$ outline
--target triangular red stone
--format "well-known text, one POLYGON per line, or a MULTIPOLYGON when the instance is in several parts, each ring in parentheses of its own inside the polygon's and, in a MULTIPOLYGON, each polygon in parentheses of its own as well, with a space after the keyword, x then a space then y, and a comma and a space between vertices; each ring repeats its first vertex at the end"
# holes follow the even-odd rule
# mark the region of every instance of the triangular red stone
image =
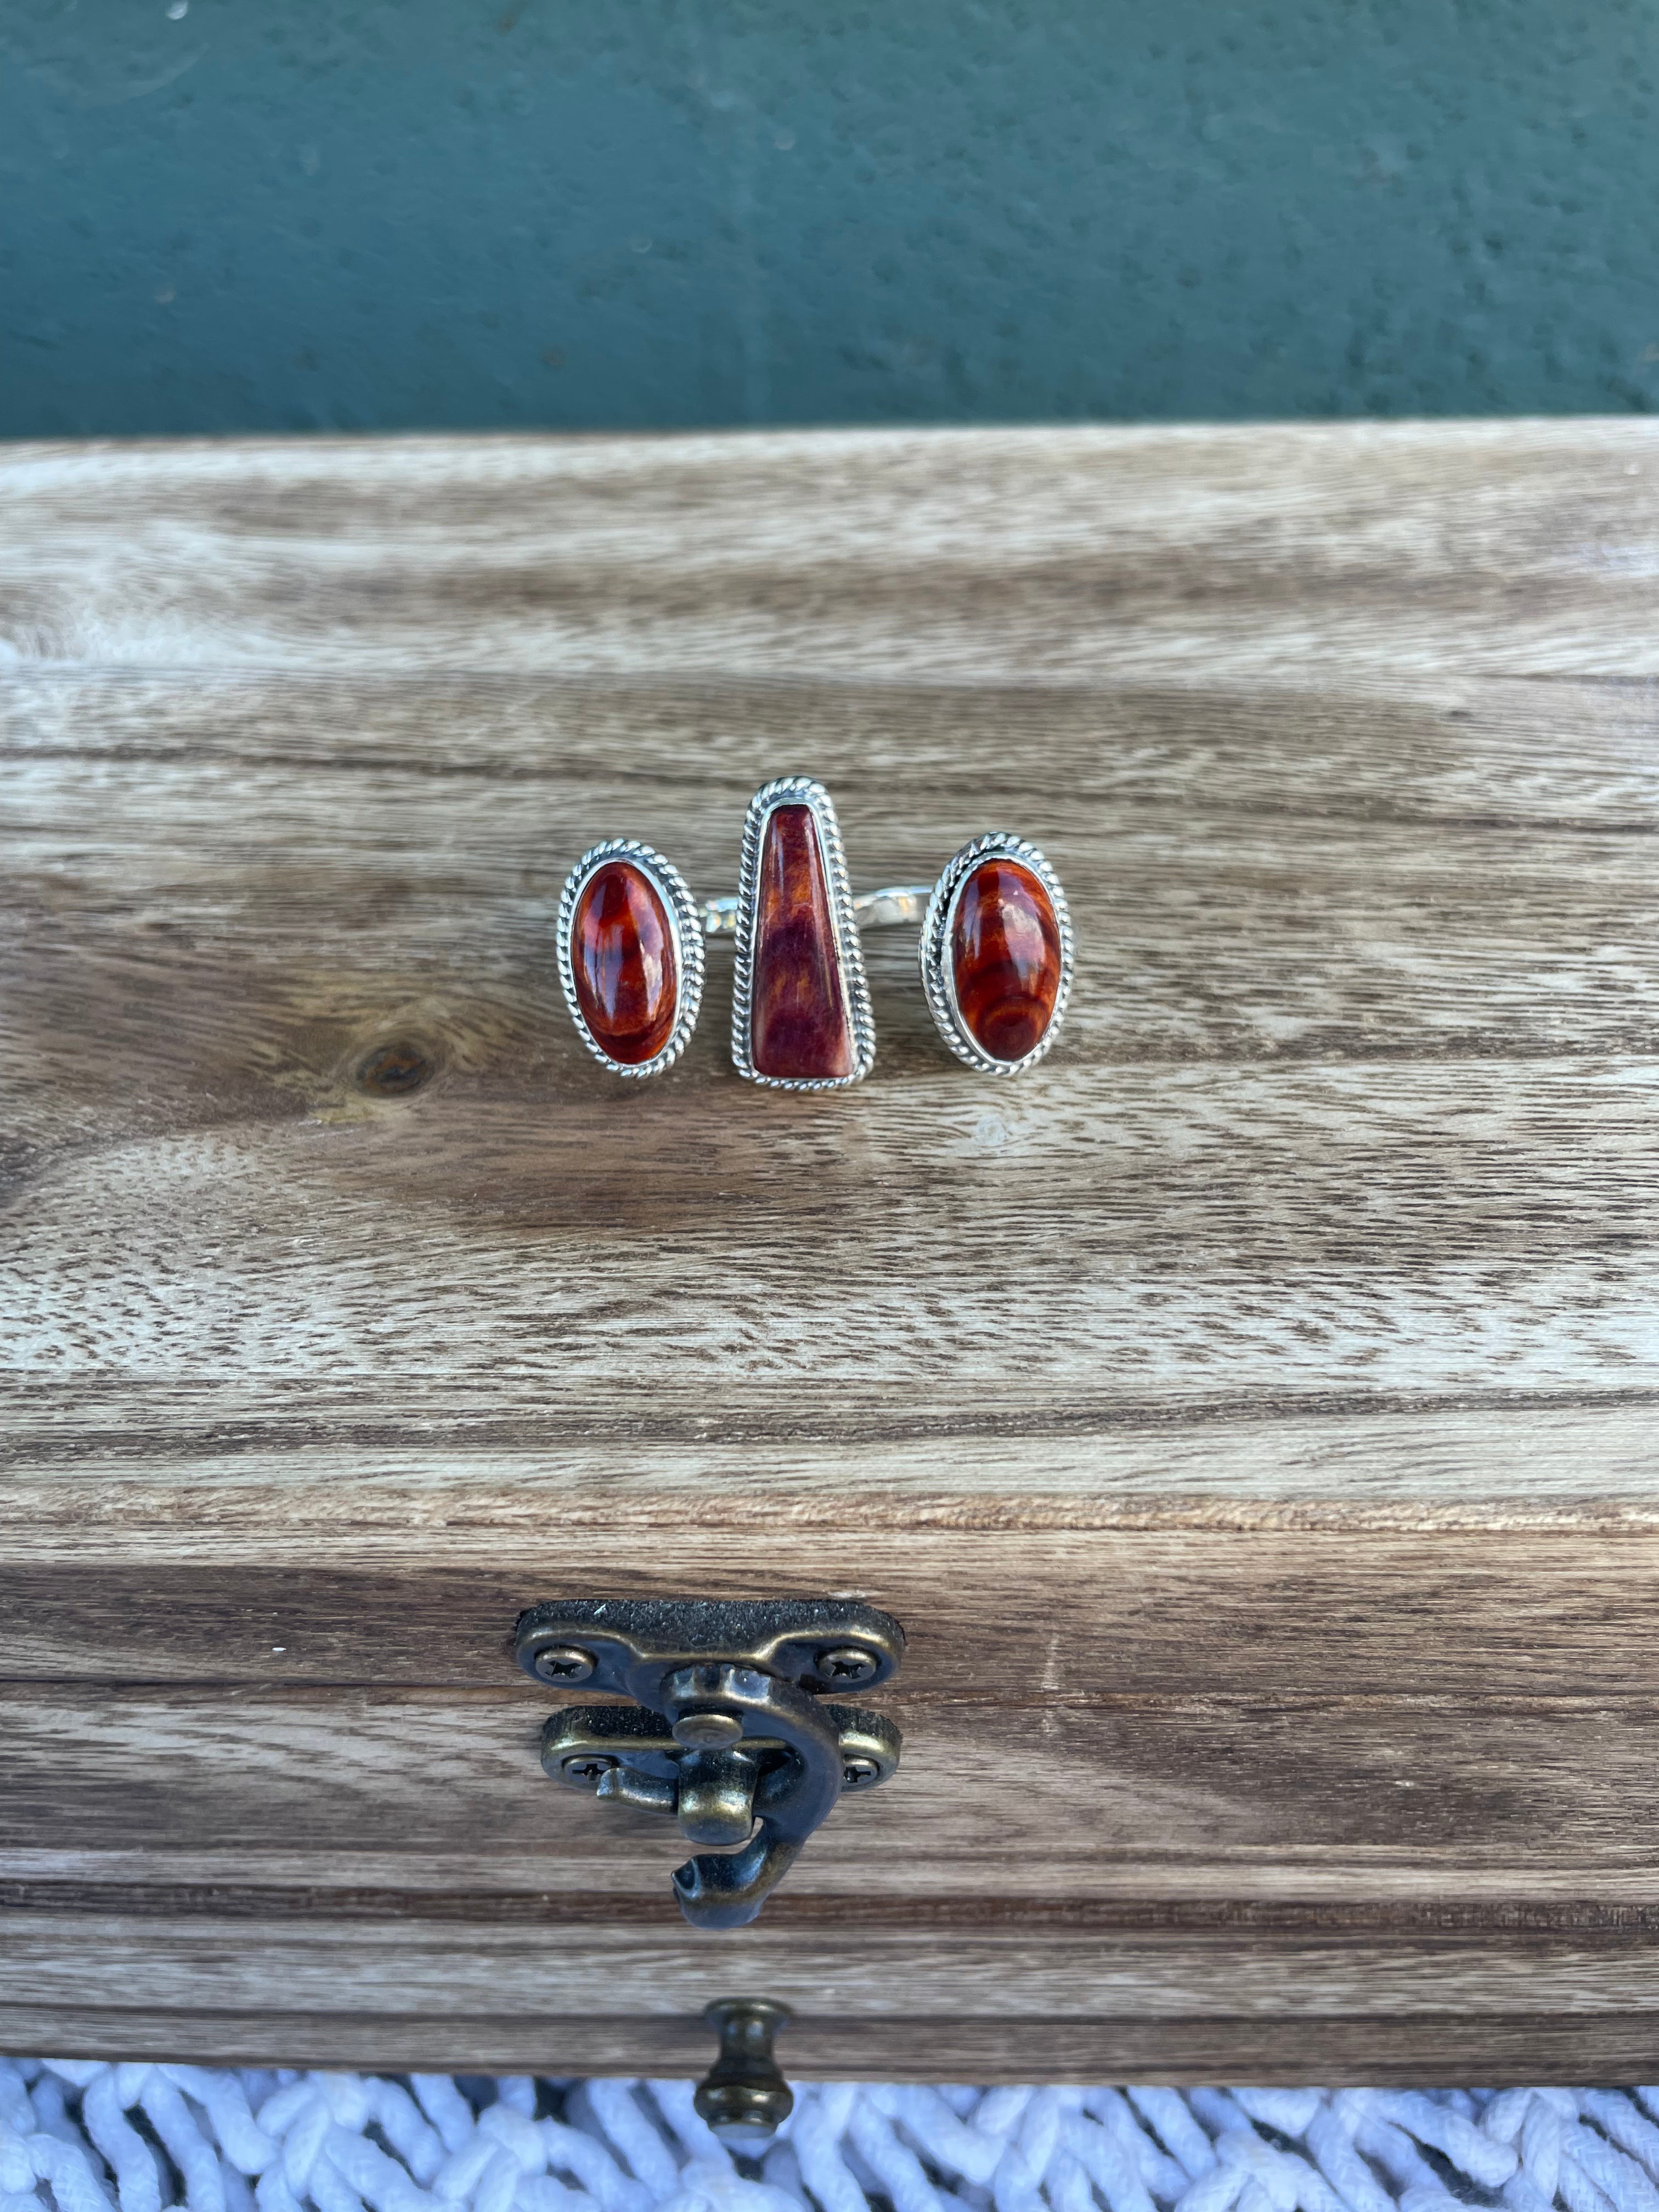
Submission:
POLYGON ((799 1081, 848 1077, 853 1072, 854 1054, 827 878, 812 810, 805 805, 778 806, 767 820, 759 860, 750 1001, 750 1057, 757 1074, 799 1081))

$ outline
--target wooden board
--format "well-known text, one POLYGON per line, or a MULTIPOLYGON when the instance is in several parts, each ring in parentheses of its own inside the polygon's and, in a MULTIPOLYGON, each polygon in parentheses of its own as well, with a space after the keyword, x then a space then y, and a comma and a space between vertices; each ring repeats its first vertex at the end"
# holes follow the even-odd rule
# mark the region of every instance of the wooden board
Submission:
MULTIPOLYGON (((1364 1904, 1373 1926, 1451 1909, 1498 1921, 1517 1897, 1551 1912, 1591 1898, 1626 1931, 1648 1926, 1625 1910, 1652 1906, 1652 1833, 1659 1810, 1659 1699, 1258 1696, 1070 1698, 1010 1708, 895 1694, 888 1702, 908 1736, 902 1784, 843 1804, 764 1916, 769 1928, 798 1903, 891 1929, 916 1914, 1048 1925, 1054 1910, 1131 1905, 1364 1904)), ((639 1911, 670 1936, 681 1928, 665 1875, 685 1850, 670 1823, 542 1786, 535 1757, 544 1705, 510 1694, 169 1690, 10 1688, 0 1698, 9 1762, 0 1840, 19 1905, 120 1881, 137 1905, 187 1887, 398 1893, 413 1911, 465 1893, 482 1916, 522 1911, 554 1923, 639 1911)))
POLYGON ((0 465, 0 653, 5 1376, 0 1381, 0 2045, 356 2063, 691 2067, 700 2003, 738 1981, 796 2003, 798 2069, 1006 2078, 1646 2078, 1659 1931, 1650 1870, 1659 1737, 1659 875, 1657 427, 1628 422, 15 448, 0 465), (902 933, 867 939, 880 1048, 873 1077, 850 1094, 786 1098, 740 1084, 726 1059, 726 951, 684 1064, 648 1090, 615 1085, 580 1052, 551 971, 551 920, 565 868, 599 836, 649 838, 707 895, 731 889, 749 792, 798 769, 835 790, 858 886, 925 878, 982 828, 1031 835, 1060 869, 1079 927, 1074 1009, 1052 1059, 1014 1085, 975 1079, 933 1037, 902 933), (517 1610, 551 1594, 857 1593, 905 1620, 904 1766, 885 1792, 840 1808, 753 1931, 695 1936, 668 1898, 669 1834, 553 1791, 533 1758, 544 1696, 506 1656, 517 1610), (392 1042, 426 1064, 412 1096, 377 1094, 363 1071, 392 1042))

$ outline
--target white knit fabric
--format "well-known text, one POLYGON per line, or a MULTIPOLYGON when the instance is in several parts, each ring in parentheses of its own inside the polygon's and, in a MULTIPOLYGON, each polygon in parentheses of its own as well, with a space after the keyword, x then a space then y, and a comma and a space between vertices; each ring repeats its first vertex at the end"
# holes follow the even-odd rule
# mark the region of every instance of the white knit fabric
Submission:
POLYGON ((798 2085, 793 2116, 758 2164, 736 2164, 693 2113, 691 2083, 243 2071, 142 2063, 0 2059, 0 2212, 1446 2212, 1469 2203, 1520 2212, 1659 2212, 1659 2089, 1381 2090, 933 2087, 860 2084, 798 2085))

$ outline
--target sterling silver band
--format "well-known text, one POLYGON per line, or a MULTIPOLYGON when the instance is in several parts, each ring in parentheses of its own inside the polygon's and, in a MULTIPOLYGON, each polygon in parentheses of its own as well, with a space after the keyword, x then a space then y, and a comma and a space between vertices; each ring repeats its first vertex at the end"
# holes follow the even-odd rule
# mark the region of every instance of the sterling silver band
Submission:
MULTIPOLYGON (((923 921, 934 886, 931 884, 887 887, 854 896, 851 903, 860 929, 919 925, 923 921)), ((696 902, 702 933, 706 938, 732 937, 736 933, 740 899, 736 895, 696 902)))

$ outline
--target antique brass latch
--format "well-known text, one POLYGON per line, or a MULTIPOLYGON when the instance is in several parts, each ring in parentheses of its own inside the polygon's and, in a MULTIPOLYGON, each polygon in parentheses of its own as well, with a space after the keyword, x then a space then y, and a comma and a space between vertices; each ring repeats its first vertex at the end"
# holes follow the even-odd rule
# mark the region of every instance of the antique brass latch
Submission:
POLYGON ((748 1923, 843 1791, 875 1788, 896 1770, 902 1744, 897 1728, 879 1715, 823 1699, 826 1691, 863 1692, 890 1680, 901 1662, 904 1633, 890 1615, 848 1601, 583 1600, 541 1603, 520 1617, 515 1650, 519 1665, 536 1680, 555 1686, 583 1686, 629 1698, 633 1705, 566 1707, 550 1717, 543 1734, 541 1764, 551 1778, 602 1799, 671 1814, 693 1844, 738 1846, 726 1854, 700 1853, 674 1871, 673 1887, 686 1918, 699 1928, 727 1929, 748 1923))

